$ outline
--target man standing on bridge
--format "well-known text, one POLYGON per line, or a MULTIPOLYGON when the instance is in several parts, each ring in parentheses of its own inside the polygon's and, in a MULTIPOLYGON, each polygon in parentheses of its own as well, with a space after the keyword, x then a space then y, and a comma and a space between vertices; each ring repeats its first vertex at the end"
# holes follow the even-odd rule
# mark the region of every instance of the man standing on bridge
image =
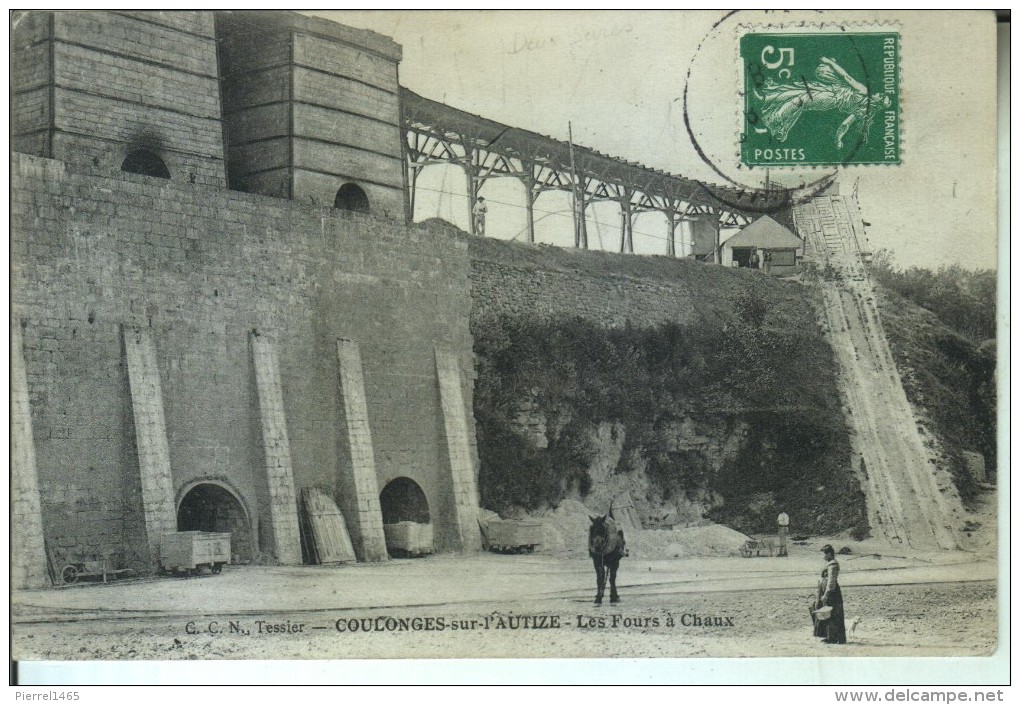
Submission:
POLYGON ((474 234, 481 236, 485 234, 485 224, 487 209, 484 197, 478 197, 478 198, 472 210, 474 223, 474 234))

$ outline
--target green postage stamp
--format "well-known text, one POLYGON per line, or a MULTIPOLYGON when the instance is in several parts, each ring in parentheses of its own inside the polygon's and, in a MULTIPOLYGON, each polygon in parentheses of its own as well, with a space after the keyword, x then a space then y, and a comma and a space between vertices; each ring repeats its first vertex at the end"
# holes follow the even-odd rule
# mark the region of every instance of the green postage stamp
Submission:
POLYGON ((744 98, 740 159, 745 166, 836 166, 878 164, 899 164, 901 156, 900 123, 900 36, 894 32, 790 33, 777 32, 751 33, 740 37, 744 98))

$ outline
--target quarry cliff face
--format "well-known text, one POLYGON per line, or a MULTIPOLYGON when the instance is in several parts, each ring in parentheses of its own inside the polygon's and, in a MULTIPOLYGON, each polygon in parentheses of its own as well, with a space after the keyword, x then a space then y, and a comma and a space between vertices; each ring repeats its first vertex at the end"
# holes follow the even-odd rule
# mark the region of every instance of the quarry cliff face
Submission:
POLYGON ((777 513, 785 510, 803 532, 868 532, 863 495, 852 465, 847 427, 840 407, 833 356, 816 321, 814 291, 798 284, 777 282, 751 273, 687 261, 562 251, 472 239, 472 326, 476 357, 475 412, 479 445, 482 506, 505 512, 542 509, 572 498, 601 511, 629 500, 645 527, 685 525, 714 519, 751 533, 772 530, 777 513))
POLYGON ((596 448, 607 451, 597 456, 591 467, 593 490, 587 499, 596 508, 609 507, 627 492, 644 527, 653 528, 701 523, 710 511, 725 504, 725 498, 712 487, 712 481, 727 463, 732 463, 736 459, 747 431, 746 424, 739 420, 716 416, 685 417, 660 425, 654 438, 658 454, 643 454, 640 440, 628 442, 626 425, 601 422, 593 433, 596 448), (669 466, 665 473, 657 465, 662 457, 669 466))
MULTIPOLYGON (((643 526, 649 528, 701 523, 709 512, 725 503, 725 498, 712 488, 710 480, 721 472, 725 465, 736 460, 748 432, 746 422, 718 416, 694 418, 687 416, 660 426, 655 440, 662 453, 675 459, 663 483, 653 476, 652 464, 658 460, 643 456, 641 447, 628 437, 628 427, 625 423, 604 421, 585 425, 582 440, 591 451, 588 469, 590 488, 585 492, 575 485, 567 489, 565 497, 585 503, 594 510, 607 511, 611 504, 618 508, 626 503, 634 508, 643 526)), ((515 418, 512 430, 537 449, 548 448, 550 431, 555 437, 556 430, 538 404, 529 402, 515 418)), ((561 410, 553 416, 560 419, 570 415, 569 410, 561 410)))

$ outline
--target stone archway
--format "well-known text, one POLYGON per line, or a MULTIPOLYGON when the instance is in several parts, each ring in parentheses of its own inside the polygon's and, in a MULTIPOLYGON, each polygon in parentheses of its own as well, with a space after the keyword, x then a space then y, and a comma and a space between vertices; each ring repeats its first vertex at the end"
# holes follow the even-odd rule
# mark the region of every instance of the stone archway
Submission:
POLYGON ((222 484, 210 481, 197 483, 188 490, 179 501, 177 511, 177 531, 201 531, 225 533, 231 533, 231 544, 232 562, 251 562, 255 556, 255 549, 249 516, 240 498, 231 490, 222 484))
POLYGON ((387 483, 380 495, 380 500, 387 551, 391 557, 421 556, 434 551, 434 539, 428 502, 423 490, 416 482, 406 477, 399 477, 387 483))
POLYGON ((137 149, 128 153, 121 166, 122 171, 158 178, 171 179, 171 174, 163 159, 152 150, 144 149, 137 149))
POLYGON ((359 186, 353 183, 346 183, 339 188, 336 194, 334 204, 334 208, 361 213, 370 213, 369 199, 365 191, 359 186))
POLYGON ((398 477, 387 484, 381 492, 380 499, 384 524, 393 524, 405 521, 411 521, 424 524, 430 523, 430 514, 427 499, 421 487, 414 481, 406 477, 398 477))

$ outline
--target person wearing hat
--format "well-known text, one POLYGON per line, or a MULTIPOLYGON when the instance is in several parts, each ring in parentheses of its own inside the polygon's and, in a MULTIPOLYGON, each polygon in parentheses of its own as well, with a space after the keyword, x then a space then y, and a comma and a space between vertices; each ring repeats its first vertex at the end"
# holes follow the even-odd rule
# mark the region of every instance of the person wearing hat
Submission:
POLYGON ((474 233, 477 235, 485 235, 485 224, 487 209, 484 197, 478 197, 472 209, 474 224, 474 233))
POLYGON ((814 636, 823 638, 823 643, 836 644, 846 644, 846 634, 842 593, 838 584, 839 564, 835 558, 835 551, 831 545, 826 544, 822 549, 826 563, 819 582, 814 616, 814 636))

